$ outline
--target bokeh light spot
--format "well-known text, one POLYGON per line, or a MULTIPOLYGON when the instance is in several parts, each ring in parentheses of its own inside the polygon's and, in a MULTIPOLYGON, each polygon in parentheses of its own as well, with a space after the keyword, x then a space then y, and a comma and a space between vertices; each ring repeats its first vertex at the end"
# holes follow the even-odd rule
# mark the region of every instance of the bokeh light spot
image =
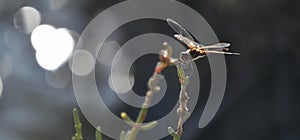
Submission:
POLYGON ((56 29, 53 27, 49 25, 41 25, 34 29, 34 30, 32 34, 31 39, 32 44, 36 51, 36 57, 38 64, 42 67, 47 70, 55 70, 58 68, 68 60, 73 51, 75 43, 73 38, 70 34, 68 30, 63 28, 56 29))
POLYGON ((39 26, 34 29, 31 35, 31 42, 33 46, 36 51, 43 50, 45 50, 47 48, 51 48, 51 45, 53 41, 52 39, 53 39, 55 32, 56 29, 53 26, 44 24, 39 26))
POLYGON ((135 80, 134 76, 133 75, 133 74, 126 75, 120 74, 119 74, 116 76, 113 77, 118 77, 118 79, 114 79, 113 81, 111 74, 108 79, 109 87, 114 91, 119 94, 127 93, 127 92, 131 90, 134 84, 135 80))
POLYGON ((27 7, 23 7, 20 9, 15 13, 13 23, 14 21, 14 26, 19 30, 23 32, 28 33, 32 32, 34 28, 38 26, 41 22, 41 16, 38 10, 34 9, 36 8, 25 6, 27 7))
POLYGON ((71 80, 71 74, 68 68, 66 67, 62 67, 60 68, 55 71, 46 71, 45 76, 47 82, 51 87, 56 88, 63 88, 68 85, 68 84, 71 80))
POLYGON ((95 65, 95 61, 96 61, 91 53, 85 50, 76 50, 74 54, 74 58, 69 61, 69 66, 71 71, 75 74, 79 76, 84 76, 89 74, 94 69, 95 65))

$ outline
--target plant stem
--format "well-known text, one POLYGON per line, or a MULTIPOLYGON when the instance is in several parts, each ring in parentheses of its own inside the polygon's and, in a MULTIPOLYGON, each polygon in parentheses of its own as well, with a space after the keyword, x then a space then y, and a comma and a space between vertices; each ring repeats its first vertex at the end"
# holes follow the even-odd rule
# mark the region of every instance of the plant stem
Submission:
POLYGON ((102 140, 101 128, 99 127, 96 128, 95 136, 96 140, 102 140))
POLYGON ((74 126, 76 130, 75 136, 71 139, 79 140, 83 140, 82 133, 82 125, 80 121, 78 110, 75 108, 74 107, 73 112, 74 124, 75 124, 74 126))
POLYGON ((190 114, 187 107, 187 102, 189 98, 189 97, 185 89, 187 88, 183 85, 181 85, 181 89, 179 97, 180 105, 178 109, 178 113, 179 117, 177 129, 177 137, 174 138, 174 140, 180 140, 181 137, 183 132, 183 124, 186 119, 187 118, 188 118, 190 114))
POLYGON ((149 88, 146 94, 144 102, 140 111, 134 127, 132 127, 131 132, 130 130, 131 134, 128 139, 129 140, 134 140, 136 137, 138 133, 139 129, 141 125, 144 121, 146 118, 148 112, 148 108, 150 104, 153 93, 158 91, 158 87, 157 85, 159 78, 157 73, 154 73, 150 78, 148 84, 149 88))
MULTIPOLYGON (((133 140, 135 139, 137 135, 139 130, 144 127, 144 128, 147 126, 142 126, 142 124, 146 118, 148 112, 148 108, 150 104, 151 100, 152 97, 154 93, 159 91, 161 87, 157 86, 158 82, 160 79, 160 74, 162 70, 168 66, 173 65, 174 60, 172 57, 172 49, 170 45, 167 44, 169 43, 164 42, 163 44, 166 48, 166 49, 161 51, 160 54, 159 59, 160 57, 160 62, 158 62, 155 68, 153 75, 149 78, 148 85, 148 90, 146 93, 145 99, 143 103, 142 108, 139 113, 138 117, 134 123, 134 124, 131 130, 127 132, 128 137, 126 137, 126 140, 133 140)), ((126 116, 125 113, 123 113, 122 112, 121 117, 126 121, 128 121, 128 117, 126 120, 126 116), (122 113, 123 115, 123 117, 122 117, 122 113)), ((152 125, 156 125, 156 122, 154 122, 150 127, 150 129, 152 125)))
MULTIPOLYGON (((177 69, 178 73, 179 81, 181 85, 181 88, 179 96, 179 102, 180 104, 178 109, 177 112, 179 116, 177 127, 177 131, 175 137, 173 135, 173 140, 180 140, 181 137, 183 132, 183 126, 184 122, 190 115, 190 113, 188 109, 187 104, 189 97, 187 91, 186 93, 186 88, 189 82, 189 76, 191 75, 187 76, 186 73, 187 69, 184 69, 187 64, 187 63, 191 63, 188 61, 186 61, 182 63, 177 63, 177 69)), ((192 68, 191 66, 190 68, 192 68)), ((190 72, 189 74, 191 74, 190 72)))

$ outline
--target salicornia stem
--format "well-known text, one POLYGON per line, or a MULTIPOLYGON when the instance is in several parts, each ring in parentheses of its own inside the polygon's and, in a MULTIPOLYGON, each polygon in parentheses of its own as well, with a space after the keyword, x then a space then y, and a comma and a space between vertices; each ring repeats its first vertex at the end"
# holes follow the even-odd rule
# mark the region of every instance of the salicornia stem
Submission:
MULTIPOLYGON (((171 57, 172 53, 172 49, 165 41, 164 45, 166 48, 166 49, 161 51, 160 56, 160 62, 157 63, 155 70, 153 74, 150 78, 148 82, 148 90, 146 93, 145 99, 144 101, 141 109, 135 123, 131 130, 127 132, 128 136, 126 140, 133 140, 135 139, 137 135, 139 130, 142 128, 142 124, 146 118, 151 101, 151 99, 154 93, 159 91, 161 87, 157 86, 160 78, 160 72, 166 67, 173 64, 173 62, 171 62, 172 58, 171 57)), ((121 117, 126 121, 127 120, 128 121, 124 113, 121 113, 121 117)), ((153 125, 154 125, 158 124, 154 122, 153 125)))
POLYGON ((82 131, 82 125, 80 121, 78 110, 75 108, 74 107, 73 112, 74 124, 76 125, 74 125, 76 132, 75 134, 72 138, 72 140, 74 139, 75 140, 83 140, 82 131))

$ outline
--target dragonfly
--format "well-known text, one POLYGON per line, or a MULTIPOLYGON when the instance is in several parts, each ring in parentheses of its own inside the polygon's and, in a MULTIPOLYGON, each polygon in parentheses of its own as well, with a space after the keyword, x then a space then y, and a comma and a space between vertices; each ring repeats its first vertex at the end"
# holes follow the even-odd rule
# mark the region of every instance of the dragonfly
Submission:
POLYGON ((196 42, 188 31, 181 25, 174 20, 170 18, 167 18, 166 20, 168 24, 177 34, 174 35, 175 38, 187 45, 189 49, 186 52, 190 54, 192 56, 192 60, 196 60, 204 57, 208 54, 221 54, 236 55, 240 55, 239 53, 227 52, 229 49, 230 43, 223 42, 211 45, 208 45, 206 46, 196 42))

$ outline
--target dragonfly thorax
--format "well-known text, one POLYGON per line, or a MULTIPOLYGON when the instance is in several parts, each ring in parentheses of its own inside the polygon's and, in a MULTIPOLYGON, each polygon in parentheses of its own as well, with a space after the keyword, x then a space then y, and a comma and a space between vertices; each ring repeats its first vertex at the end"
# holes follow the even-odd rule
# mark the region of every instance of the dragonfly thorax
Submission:
POLYGON ((193 59, 197 59, 196 58, 207 56, 206 55, 205 51, 200 50, 195 48, 196 49, 191 48, 193 49, 189 49, 189 53, 193 59))

